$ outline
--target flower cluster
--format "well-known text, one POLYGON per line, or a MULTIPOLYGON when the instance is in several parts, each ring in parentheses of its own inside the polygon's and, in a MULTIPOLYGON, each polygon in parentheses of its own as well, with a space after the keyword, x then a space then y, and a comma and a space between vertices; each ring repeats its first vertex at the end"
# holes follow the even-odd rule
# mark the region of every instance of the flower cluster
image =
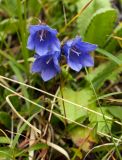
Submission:
POLYGON ((76 71, 80 71, 82 67, 88 67, 93 66, 94 62, 92 57, 90 56, 89 52, 93 51, 95 50, 97 46, 96 45, 85 42, 84 43, 80 37, 75 37, 77 38, 68 41, 64 44, 62 48, 61 47, 59 39, 56 37, 57 33, 57 31, 56 30, 51 28, 47 25, 42 24, 40 25, 31 25, 29 29, 30 35, 28 39, 27 46, 28 49, 33 50, 36 52, 35 56, 35 60, 32 66, 32 72, 36 72, 39 73, 44 81, 47 81, 53 78, 56 74, 60 72, 61 69, 60 68, 59 61, 61 57, 61 53, 65 53, 64 54, 66 57, 67 62, 70 67, 71 68, 76 71))

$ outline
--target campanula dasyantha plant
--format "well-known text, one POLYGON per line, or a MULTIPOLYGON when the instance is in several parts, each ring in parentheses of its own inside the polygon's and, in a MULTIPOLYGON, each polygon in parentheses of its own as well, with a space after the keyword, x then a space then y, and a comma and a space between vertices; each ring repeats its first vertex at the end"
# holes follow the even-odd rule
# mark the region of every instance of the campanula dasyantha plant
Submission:
POLYGON ((29 29, 30 35, 28 39, 27 46, 28 49, 36 51, 35 52, 35 60, 32 66, 32 72, 36 72, 40 74, 40 75, 44 81, 47 81, 53 78, 58 73, 61 71, 59 64, 59 60, 61 60, 61 54, 64 54, 66 58, 68 64, 70 68, 78 72, 79 71, 84 67, 90 67, 94 65, 94 61, 90 54, 88 53, 95 50, 97 46, 93 44, 91 44, 87 42, 83 42, 80 36, 73 39, 69 40, 61 47, 59 39, 57 37, 57 30, 55 29, 50 28, 49 26, 44 24, 39 24, 41 25, 31 25, 29 29))

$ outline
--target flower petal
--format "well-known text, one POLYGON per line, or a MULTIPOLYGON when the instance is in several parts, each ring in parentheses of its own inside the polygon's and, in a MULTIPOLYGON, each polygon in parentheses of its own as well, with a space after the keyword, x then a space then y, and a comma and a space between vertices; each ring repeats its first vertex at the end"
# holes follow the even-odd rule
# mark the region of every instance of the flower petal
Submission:
POLYGON ((47 81, 53 78, 57 73, 56 67, 55 69, 54 66, 52 66, 48 67, 50 66, 46 67, 46 68, 42 70, 41 75, 42 79, 45 81, 47 81))
POLYGON ((81 47, 84 52, 89 52, 94 51, 97 47, 98 46, 87 42, 82 42, 81 47))
POLYGON ((63 47, 62 50, 66 56, 68 56, 70 52, 70 49, 73 42, 73 40, 70 40, 66 42, 63 47))
POLYGON ((35 50, 37 54, 39 54, 41 56, 48 54, 50 51, 52 54, 52 51, 60 51, 60 42, 58 38, 56 37, 57 31, 57 30, 51 28, 47 25, 42 24, 40 25, 31 25, 29 29, 30 33, 30 35, 28 39, 27 47, 31 50, 35 50))
POLYGON ((79 57, 77 54, 73 53, 71 55, 70 53, 68 60, 67 58, 68 64, 73 70, 77 71, 77 72, 81 70, 82 66, 80 55, 79 57))
POLYGON ((48 43, 44 41, 40 42, 39 38, 38 40, 37 38, 35 41, 35 49, 36 53, 40 55, 41 56, 46 55, 48 53, 48 49, 49 47, 48 43))
POLYGON ((57 30, 55 29, 50 28, 48 25, 41 24, 39 25, 30 25, 29 30, 31 34, 32 34, 40 30, 46 30, 50 32, 55 35, 57 34, 57 30))
POLYGON ((39 58, 35 59, 35 60, 32 65, 31 71, 34 72, 41 72, 45 65, 45 60, 42 58, 39 58))
POLYGON ((34 39, 34 35, 30 35, 28 39, 27 46, 28 49, 33 50, 35 47, 34 39))
POLYGON ((51 45, 51 49, 56 51, 60 51, 60 43, 59 39, 55 36, 53 35, 49 35, 49 37, 47 41, 47 43, 51 45))
POLYGON ((54 67, 56 68, 57 72, 60 72, 61 68, 60 70, 59 61, 58 63, 59 58, 55 57, 53 57, 54 67))
POLYGON ((32 66, 32 72, 36 72, 40 73, 41 76, 44 81, 47 81, 52 78, 59 72, 60 72, 60 67, 58 61, 58 54, 56 53, 53 55, 40 56, 37 54, 34 56, 37 58, 34 62, 32 66))
POLYGON ((72 46, 74 46, 79 50, 82 52, 89 52, 94 51, 97 47, 97 45, 86 42, 83 42, 81 38, 82 37, 77 36, 74 40, 74 43, 73 41, 72 46))
POLYGON ((91 55, 87 53, 83 53, 81 59, 81 60, 83 67, 89 67, 94 66, 94 61, 91 55))
POLYGON ((62 49, 67 59, 67 61, 69 65, 72 69, 76 71, 81 71, 79 70, 83 67, 87 67, 85 66, 89 67, 94 65, 94 63, 93 59, 88 53, 96 49, 97 45, 88 43, 89 42, 83 42, 81 38, 82 37, 76 37, 76 38, 70 41, 68 41, 64 44, 63 49, 62 49))
POLYGON ((35 49, 36 53, 40 55, 41 56, 48 54, 49 52, 53 53, 53 51, 60 51, 60 42, 56 37, 52 36, 49 34, 48 34, 46 39, 44 41, 40 41, 39 38, 36 38, 35 45, 35 49))
POLYGON ((82 40, 80 36, 78 36, 74 39, 73 40, 72 46, 74 46, 78 44, 81 44, 82 40))

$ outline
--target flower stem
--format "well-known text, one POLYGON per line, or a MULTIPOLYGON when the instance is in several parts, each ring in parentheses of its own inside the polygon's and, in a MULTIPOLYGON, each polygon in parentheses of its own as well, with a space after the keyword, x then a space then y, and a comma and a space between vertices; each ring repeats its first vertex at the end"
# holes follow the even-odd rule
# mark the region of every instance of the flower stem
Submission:
MULTIPOLYGON (((61 71, 60 78, 60 88, 61 98, 64 99, 63 92, 63 82, 62 77, 62 73, 61 71)), ((67 125, 66 115, 66 111, 64 101, 62 99, 63 110, 65 118, 64 121, 65 119, 65 125, 67 125)))

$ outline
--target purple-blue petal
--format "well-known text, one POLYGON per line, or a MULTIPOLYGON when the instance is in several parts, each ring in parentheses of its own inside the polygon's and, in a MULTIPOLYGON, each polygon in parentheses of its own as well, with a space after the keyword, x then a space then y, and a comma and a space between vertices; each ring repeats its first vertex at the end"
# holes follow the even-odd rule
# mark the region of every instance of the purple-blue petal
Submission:
POLYGON ((49 46, 48 43, 44 41, 40 42, 40 40, 36 38, 35 43, 35 49, 36 53, 40 55, 41 56, 46 55, 47 54, 49 49, 48 50, 49 46))
POLYGON ((57 72, 56 68, 53 66, 49 66, 51 67, 46 67, 43 71, 42 69, 41 76, 44 81, 47 81, 51 79, 56 76, 57 72))
POLYGON ((57 72, 60 72, 61 68, 60 70, 59 62, 59 58, 57 57, 53 57, 54 67, 56 68, 57 72), (57 58, 58 58, 58 59, 57 60, 57 58))
POLYGON ((72 48, 74 46, 79 50, 82 52, 89 52, 94 51, 97 47, 97 45, 86 42, 83 42, 81 38, 82 37, 76 37, 74 40, 73 44, 72 42, 72 48))
POLYGON ((38 58, 36 59, 35 60, 32 65, 31 71, 33 72, 37 72, 37 73, 42 71, 43 68, 45 64, 46 63, 42 60, 44 59, 38 58))
POLYGON ((78 44, 81 44, 82 40, 82 38, 78 36, 74 39, 73 40, 72 46, 74 46, 78 44))
POLYGON ((83 42, 81 38, 82 37, 76 37, 75 39, 68 41, 64 44, 63 49, 62 49, 66 57, 68 65, 74 70, 77 71, 81 71, 79 70, 83 67, 90 67, 94 65, 94 63, 93 59, 89 54, 89 52, 94 51, 97 47, 97 45, 88 43, 89 42, 83 42))
POLYGON ((73 40, 70 40, 66 42, 63 47, 62 50, 65 55, 68 56, 70 51, 71 45, 72 47, 73 40))
POLYGON ((60 43, 59 39, 55 36, 51 35, 53 36, 49 35, 48 42, 47 42, 50 46, 51 44, 51 49, 52 49, 56 51, 60 51, 60 43))
POLYGON ((44 81, 47 81, 54 77, 59 71, 60 73, 60 67, 58 61, 59 61, 59 57, 58 54, 60 54, 56 52, 54 55, 49 55, 39 56, 37 53, 35 57, 36 58, 32 66, 32 72, 36 72, 39 73, 44 81))
MULTIPOLYGON (((97 45, 91 44, 87 42, 82 42, 81 45, 81 47, 84 52, 90 52, 94 51, 97 47, 97 45)), ((79 47, 80 49, 80 46, 79 47)))
POLYGON ((54 51, 58 51, 62 50, 60 48, 60 42, 58 38, 56 37, 57 31, 57 30, 51 28, 47 25, 42 24, 40 25, 31 25, 29 29, 30 33, 30 35, 28 39, 27 46, 27 48, 31 50, 35 50, 37 54, 39 54, 41 56, 48 54, 51 50, 51 52, 54 51))
POLYGON ((81 57, 81 60, 83 67, 90 67, 94 66, 94 61, 91 55, 87 53, 83 53, 81 57))
POLYGON ((27 46, 28 49, 33 50, 34 50, 35 46, 34 40, 35 42, 34 35, 30 35, 28 39, 27 46))
POLYGON ((58 59, 55 57, 51 56, 52 59, 51 60, 48 64, 46 64, 44 68, 41 72, 41 76, 44 81, 47 81, 51 79, 55 76, 56 76, 57 73, 60 72, 60 68, 58 63, 58 59))
POLYGON ((32 34, 40 30, 46 30, 50 32, 55 35, 57 34, 57 30, 55 29, 50 28, 48 25, 41 24, 39 25, 30 25, 29 29, 30 33, 31 34, 32 34))
POLYGON ((54 36, 50 35, 50 32, 47 36, 47 37, 44 41, 40 41, 40 39, 38 38, 36 38, 35 43, 35 49, 36 53, 40 55, 40 56, 48 54, 48 52, 53 51, 60 51, 60 41, 54 36))
POLYGON ((80 56, 79 56, 76 54, 72 53, 72 55, 71 53, 67 59, 67 62, 70 67, 71 68, 76 71, 79 72, 81 70, 82 66, 81 60, 80 56))

